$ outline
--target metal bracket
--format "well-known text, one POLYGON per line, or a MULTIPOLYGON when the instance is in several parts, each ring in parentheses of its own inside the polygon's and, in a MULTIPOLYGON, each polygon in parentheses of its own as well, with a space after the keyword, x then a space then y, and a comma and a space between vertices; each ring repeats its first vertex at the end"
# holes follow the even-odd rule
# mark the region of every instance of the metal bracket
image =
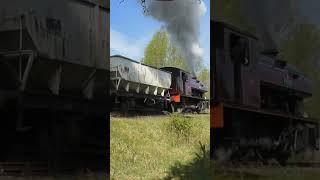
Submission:
POLYGON ((88 99, 92 99, 93 97, 94 88, 95 80, 96 69, 95 68, 91 74, 90 74, 88 78, 84 83, 82 87, 84 87, 83 89, 83 93, 86 98, 88 99))
POLYGON ((53 74, 51 79, 49 80, 48 85, 49 88, 53 94, 58 95, 59 95, 59 93, 61 81, 62 66, 60 65, 55 71, 53 74))
POLYGON ((25 71, 24 71, 21 83, 22 83, 20 87, 20 90, 23 91, 25 90, 26 85, 30 72, 32 65, 33 65, 34 57, 33 53, 31 53, 28 59, 27 65, 25 71))
POLYGON ((24 92, 26 85, 32 66, 35 58, 35 53, 31 50, 22 50, 20 51, 16 51, 0 52, 0 55, 7 58, 19 58, 20 64, 22 60, 22 55, 28 55, 28 58, 26 67, 22 75, 22 68, 20 65, 20 71, 18 72, 14 72, 13 69, 14 69, 9 63, 5 63, 10 69, 13 74, 15 74, 15 79, 20 83, 19 90, 24 92))

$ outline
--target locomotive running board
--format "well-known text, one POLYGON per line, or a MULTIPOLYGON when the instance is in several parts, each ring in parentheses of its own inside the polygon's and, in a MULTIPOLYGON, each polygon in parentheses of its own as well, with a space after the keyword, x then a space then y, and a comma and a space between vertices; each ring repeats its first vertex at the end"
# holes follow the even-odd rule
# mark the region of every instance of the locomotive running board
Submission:
POLYGON ((238 105, 227 103, 225 105, 224 103, 224 108, 236 109, 240 110, 253 112, 256 113, 263 114, 267 115, 280 117, 294 120, 303 121, 311 123, 318 123, 318 120, 316 119, 301 117, 294 116, 287 114, 279 112, 264 110, 262 110, 254 108, 241 105, 238 105))

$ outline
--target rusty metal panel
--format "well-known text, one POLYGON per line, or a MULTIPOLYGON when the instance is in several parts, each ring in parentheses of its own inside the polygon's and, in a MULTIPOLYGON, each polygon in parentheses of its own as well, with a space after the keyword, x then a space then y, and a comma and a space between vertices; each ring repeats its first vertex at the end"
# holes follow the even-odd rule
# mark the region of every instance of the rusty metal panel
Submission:
POLYGON ((210 127, 213 128, 223 128, 224 126, 224 108, 222 103, 218 103, 218 104, 212 106, 210 112, 210 127))

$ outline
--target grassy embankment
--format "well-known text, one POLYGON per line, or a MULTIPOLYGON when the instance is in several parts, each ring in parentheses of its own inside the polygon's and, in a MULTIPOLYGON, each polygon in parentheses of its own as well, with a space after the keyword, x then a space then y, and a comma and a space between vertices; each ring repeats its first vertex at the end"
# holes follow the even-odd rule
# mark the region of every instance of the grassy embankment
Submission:
POLYGON ((209 149, 209 115, 195 115, 190 117, 170 116, 145 117, 125 118, 111 118, 111 179, 200 179, 233 180, 241 179, 250 180, 298 180, 307 179, 316 180, 320 179, 320 168, 313 169, 272 167, 245 169, 231 173, 223 168, 216 166, 211 162, 211 167, 208 153, 209 149))
POLYGON ((111 146, 111 179, 170 179, 174 178, 179 179, 187 177, 201 179, 208 176, 207 174, 209 166, 209 162, 207 157, 203 158, 204 156, 208 156, 210 135, 209 120, 209 114, 206 115, 190 115, 183 117, 177 115, 171 116, 142 117, 128 118, 111 118, 111 136, 110 140, 111 146))

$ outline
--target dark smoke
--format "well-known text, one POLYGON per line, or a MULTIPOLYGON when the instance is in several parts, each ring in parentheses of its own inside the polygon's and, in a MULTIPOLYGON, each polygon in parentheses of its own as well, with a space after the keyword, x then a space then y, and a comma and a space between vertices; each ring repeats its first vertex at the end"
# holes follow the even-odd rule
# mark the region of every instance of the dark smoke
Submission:
POLYGON ((282 1, 274 0, 239 0, 241 5, 240 9, 242 14, 249 20, 249 23, 255 26, 256 32, 260 37, 264 44, 264 50, 278 50, 279 42, 280 38, 286 33, 286 29, 290 29, 287 27, 290 26, 291 20, 293 17, 290 0, 280 0, 282 1))
POLYGON ((200 19, 202 15, 206 12, 206 7, 203 1, 195 0, 182 0, 166 1, 162 1, 150 0, 147 4, 148 15, 149 15, 161 22, 163 22, 171 38, 176 45, 181 49, 182 53, 187 61, 189 68, 194 75, 195 73, 195 66, 201 61, 203 52, 202 48, 200 46, 199 39, 200 19))

